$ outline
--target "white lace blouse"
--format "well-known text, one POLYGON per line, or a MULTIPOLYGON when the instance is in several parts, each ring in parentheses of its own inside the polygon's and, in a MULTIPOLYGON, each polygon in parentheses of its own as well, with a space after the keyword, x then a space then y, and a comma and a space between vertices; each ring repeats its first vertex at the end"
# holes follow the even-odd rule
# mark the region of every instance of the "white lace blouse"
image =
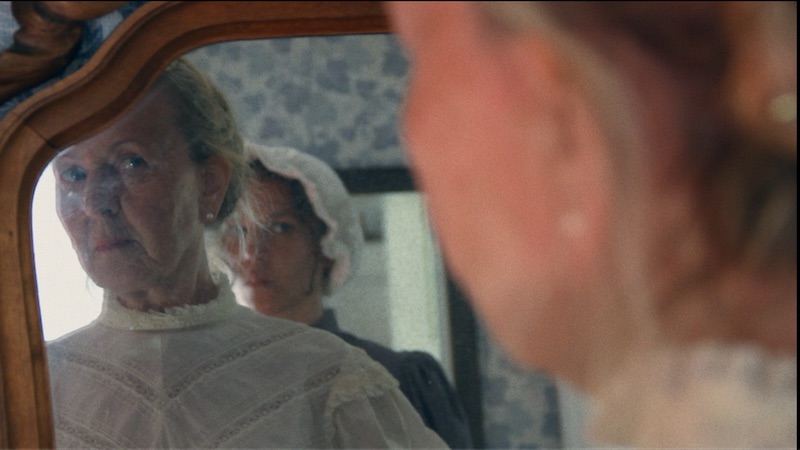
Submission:
POLYGON ((397 382, 378 364, 368 358, 362 350, 348 345, 332 334, 289 321, 263 316, 237 305, 227 283, 222 283, 219 298, 207 304, 175 308, 164 313, 130 311, 106 297, 100 317, 90 325, 52 342, 47 347, 54 411, 57 447, 81 448, 270 448, 369 447, 438 448, 447 447, 436 434, 424 426, 417 413, 397 387, 397 382))

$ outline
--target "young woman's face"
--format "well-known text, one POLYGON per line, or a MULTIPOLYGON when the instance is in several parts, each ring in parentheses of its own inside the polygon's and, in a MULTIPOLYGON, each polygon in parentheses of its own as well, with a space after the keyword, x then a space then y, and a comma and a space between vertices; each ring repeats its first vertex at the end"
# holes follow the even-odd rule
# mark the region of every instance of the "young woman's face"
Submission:
POLYGON ((205 262, 201 208, 201 168, 189 159, 186 139, 176 126, 168 96, 158 89, 147 95, 141 103, 104 131, 64 151, 54 161, 57 195, 57 211, 83 267, 98 285, 118 294, 145 290, 161 285, 176 285, 205 262))
POLYGON ((229 265, 235 270, 234 289, 240 302, 263 314, 301 321, 315 320, 316 313, 321 312, 323 276, 328 264, 320 252, 318 240, 314 238, 310 224, 299 216, 289 189, 285 183, 272 179, 265 179, 255 184, 247 194, 253 201, 256 216, 263 224, 257 224, 243 217, 238 225, 228 221, 228 229, 223 236, 223 245, 229 265))

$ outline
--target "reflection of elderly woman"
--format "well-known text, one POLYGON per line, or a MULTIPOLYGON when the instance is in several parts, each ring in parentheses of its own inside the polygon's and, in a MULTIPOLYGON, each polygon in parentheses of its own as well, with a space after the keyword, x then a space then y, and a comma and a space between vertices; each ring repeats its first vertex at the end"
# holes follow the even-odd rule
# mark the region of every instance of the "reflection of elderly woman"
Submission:
POLYGON ((422 423, 389 375, 361 352, 324 333, 291 322, 264 317, 236 304, 227 281, 210 270, 203 239, 207 230, 213 230, 232 211, 240 189, 243 169, 241 141, 223 97, 197 72, 184 62, 173 64, 141 102, 109 128, 63 152, 55 161, 58 212, 86 272, 106 293, 100 318, 86 327, 49 344, 48 351, 58 446, 76 447, 330 447, 439 446, 443 444, 422 423))
POLYGON ((331 294, 351 277, 364 244, 362 229, 347 190, 333 169, 317 158, 288 147, 265 147, 250 144, 248 148, 257 179, 243 196, 246 200, 241 206, 249 205, 253 208, 239 208, 225 224, 229 232, 224 233, 225 259, 234 271, 233 286, 240 301, 261 313, 305 323, 335 333, 349 343, 362 348, 374 359, 384 365, 399 382, 402 391, 413 404, 427 425, 435 431, 453 448, 472 447, 465 411, 436 360, 425 352, 397 352, 376 343, 361 339, 340 329, 333 310, 323 307, 323 297, 331 294), (248 217, 247 212, 255 213, 255 217, 248 217))

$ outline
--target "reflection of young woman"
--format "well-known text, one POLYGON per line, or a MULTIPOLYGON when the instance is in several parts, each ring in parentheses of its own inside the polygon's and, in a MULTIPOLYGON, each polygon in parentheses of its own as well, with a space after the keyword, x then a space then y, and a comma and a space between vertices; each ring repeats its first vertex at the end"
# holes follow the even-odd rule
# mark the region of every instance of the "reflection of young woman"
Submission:
POLYGON ((445 445, 423 423, 383 367, 331 335, 292 322, 265 317, 238 305, 224 276, 211 271, 204 241, 234 208, 247 167, 242 156, 243 145, 226 102, 204 76, 180 60, 169 67, 139 104, 98 134, 63 151, 55 160, 58 214, 87 273, 105 292, 103 308, 98 320, 47 345, 58 446, 74 448, 361 447, 439 447, 445 445))
POLYGON ((331 294, 351 277, 364 244, 361 226, 345 186, 334 171, 324 162, 312 156, 287 147, 267 147, 248 145, 248 153, 257 176, 243 196, 245 208, 241 208, 225 222, 229 232, 223 234, 224 258, 233 270, 234 289, 240 302, 264 314, 301 322, 332 332, 351 344, 362 348, 374 359, 384 365, 399 382, 401 389, 418 411, 427 425, 435 431, 453 448, 471 448, 471 440, 464 410, 438 363, 429 354, 421 352, 397 352, 373 342, 367 341, 339 329, 334 311, 323 306, 323 297, 331 294))
POLYGON ((796 447, 797 231, 797 5, 790 2, 392 2, 388 10, 413 62, 403 130, 411 159, 447 260, 494 337, 519 361, 567 379, 592 394, 598 407, 592 423, 597 443, 639 447, 796 447))

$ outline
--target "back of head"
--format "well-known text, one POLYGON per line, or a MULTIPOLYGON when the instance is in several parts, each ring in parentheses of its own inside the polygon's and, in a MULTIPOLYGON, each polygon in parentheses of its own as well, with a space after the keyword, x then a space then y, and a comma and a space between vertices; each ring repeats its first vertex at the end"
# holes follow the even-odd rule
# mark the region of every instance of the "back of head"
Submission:
POLYGON ((413 63, 403 128, 409 152, 450 266, 495 334, 519 361, 563 375, 585 386, 597 386, 624 361, 655 345, 683 349, 705 339, 752 344, 786 351, 796 347, 796 324, 784 318, 796 316, 796 114, 790 108, 760 111, 761 105, 782 105, 796 96, 796 6, 781 3, 591 2, 400 2, 389 5, 413 63), (759 92, 758 100, 747 99, 748 108, 739 108, 742 93, 759 92), (742 40, 743 28, 754 39, 742 40))

